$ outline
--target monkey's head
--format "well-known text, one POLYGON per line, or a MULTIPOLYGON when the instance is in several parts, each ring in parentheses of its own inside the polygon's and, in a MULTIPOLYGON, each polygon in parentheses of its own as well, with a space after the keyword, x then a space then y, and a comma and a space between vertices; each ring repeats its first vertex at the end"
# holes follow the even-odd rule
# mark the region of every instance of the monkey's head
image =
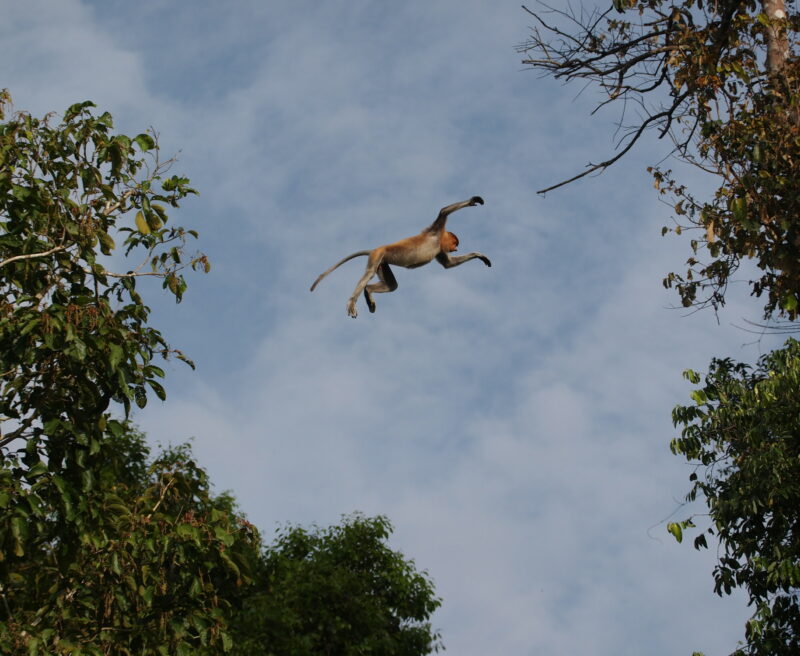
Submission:
POLYGON ((459 244, 458 238, 455 234, 448 231, 444 231, 446 232, 443 234, 441 242, 442 250, 446 252, 452 252, 456 251, 459 244))

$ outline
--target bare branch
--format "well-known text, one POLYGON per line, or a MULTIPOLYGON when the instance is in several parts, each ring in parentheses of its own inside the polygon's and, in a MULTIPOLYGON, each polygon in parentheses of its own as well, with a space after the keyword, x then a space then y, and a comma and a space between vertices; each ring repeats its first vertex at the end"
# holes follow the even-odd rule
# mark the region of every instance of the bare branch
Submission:
POLYGON ((5 266, 14 262, 29 259, 45 257, 54 253, 66 250, 69 247, 66 245, 62 245, 43 252, 14 256, 5 260, 0 263, 0 267, 5 266))
POLYGON ((3 436, 0 431, 0 449, 15 440, 24 436, 25 431, 29 429, 33 423, 34 419, 30 417, 22 421, 22 424, 15 430, 3 436))
POLYGON ((160 272, 151 272, 131 271, 124 273, 116 273, 104 270, 102 272, 94 270, 90 268, 83 268, 84 272, 91 275, 104 276, 121 279, 126 278, 143 277, 147 276, 156 277, 164 277, 168 275, 168 273, 160 272))
POLYGON ((627 153, 650 125, 664 118, 670 119, 671 114, 675 107, 669 109, 647 117, 639 126, 623 149, 613 157, 603 162, 594 165, 590 165, 588 169, 581 173, 561 182, 536 192, 539 194, 543 194, 591 174, 597 171, 601 171, 612 165, 627 153))
POLYGON ((176 478, 171 478, 167 483, 162 489, 160 496, 158 500, 149 514, 145 516, 145 520, 149 521, 158 509, 165 497, 170 488, 176 482, 176 478))

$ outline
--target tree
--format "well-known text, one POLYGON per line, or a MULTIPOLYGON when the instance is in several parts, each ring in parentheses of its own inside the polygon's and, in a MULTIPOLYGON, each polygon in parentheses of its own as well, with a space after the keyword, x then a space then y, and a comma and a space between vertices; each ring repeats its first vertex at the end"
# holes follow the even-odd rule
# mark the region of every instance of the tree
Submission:
POLYGON ((90 490, 81 490, 81 501, 64 475, 27 471, 28 489, 17 484, 22 461, 10 455, 0 460, 0 509, 13 517, 9 525, 0 526, 0 596, 0 651, 4 654, 163 654, 217 654, 231 650, 231 624, 261 556, 260 534, 238 513, 230 495, 211 495, 207 474, 194 462, 188 444, 168 449, 151 460, 142 434, 128 426, 118 434, 112 433, 99 443, 98 458, 83 469, 94 479, 90 490), (71 516, 61 517, 60 495, 71 516))
POLYGON ((800 164, 800 61, 790 45, 796 43, 800 24, 800 12, 787 10, 783 0, 679 0, 614 0, 613 7, 592 11, 552 10, 530 11, 536 22, 529 41, 520 46, 527 64, 559 79, 587 81, 598 85, 605 95, 598 108, 617 103, 622 105, 620 152, 565 181, 544 189, 541 194, 589 174, 604 170, 625 155, 644 134, 651 130, 672 140, 672 155, 716 177, 719 185, 710 199, 700 200, 668 170, 651 167, 657 188, 673 197, 677 232, 695 229, 685 274, 668 273, 664 285, 676 288, 684 305, 724 305, 726 287, 742 259, 753 258, 762 272, 750 282, 753 295, 765 295, 764 317, 785 316, 795 320, 800 310, 800 235, 796 220, 800 207, 795 185, 800 164), (637 117, 628 125, 630 114, 637 117))
POLYGON ((384 517, 367 518, 355 515, 345 519, 340 526, 310 530, 290 526, 280 532, 274 544, 266 549, 260 573, 256 577, 255 593, 245 603, 236 623, 238 631, 234 653, 245 655, 261 653, 298 656, 353 656, 359 654, 380 654, 402 656, 419 656, 440 649, 439 634, 431 629, 429 617, 440 604, 426 573, 418 573, 411 562, 385 544, 393 528, 384 517))
MULTIPOLYGON (((727 359, 714 360, 702 386, 691 393, 695 404, 676 407, 672 415, 676 426, 682 427, 681 436, 673 440, 671 449, 695 465, 688 502, 701 495, 707 502, 711 524, 706 533, 717 536, 722 551, 714 573, 716 593, 729 594, 736 587, 745 587, 755 611, 746 628, 747 643, 738 654, 778 656, 800 654, 800 411, 800 342, 792 339, 782 348, 763 357, 756 368, 727 359)), ((685 528, 695 526, 692 518, 668 526, 679 541, 685 528)), ((693 541, 697 549, 707 547, 705 532, 693 541)), ((686 377, 695 385, 701 380, 697 373, 687 370, 686 377)))
MULTIPOLYGON (((623 106, 619 152, 565 181, 542 190, 541 194, 615 164, 651 129, 672 141, 671 155, 711 176, 718 186, 709 199, 700 199, 668 169, 650 167, 659 193, 671 195, 676 218, 674 232, 694 231, 685 274, 668 273, 663 285, 676 289, 684 306, 723 306, 727 287, 744 259, 753 259, 760 270, 750 282, 752 294, 764 298, 763 313, 767 321, 788 317, 791 330, 800 310, 800 201, 796 182, 800 177, 800 63, 797 53, 800 13, 782 0, 613 0, 601 10, 555 10, 540 2, 530 40, 521 46, 527 64, 559 79, 596 83, 605 95, 597 109, 617 103, 623 106)), ((713 360, 705 386, 692 394, 697 406, 675 408, 674 421, 684 429, 671 448, 697 466, 688 498, 704 497, 722 551, 714 575, 718 594, 743 586, 756 610, 748 625, 742 654, 792 654, 800 652, 800 551, 797 532, 800 525, 800 424, 798 344, 790 341, 784 349, 764 357, 755 371, 726 359, 713 360)), ((691 518, 667 526, 679 542, 691 518)), ((694 541, 699 549, 707 544, 704 533, 694 541)), ((701 378, 688 371, 689 380, 697 384, 701 378)))
MULTIPOLYGON (((148 324, 149 310, 139 293, 138 281, 155 277, 179 301, 187 286, 181 272, 187 267, 209 270, 203 254, 187 255, 186 246, 194 231, 168 226, 168 209, 193 192, 187 178, 166 175, 172 161, 161 162, 155 134, 145 132, 132 138, 114 133, 110 114, 94 115, 90 101, 70 106, 60 123, 19 113, 0 125, 0 626, 0 651, 15 654, 202 653, 230 648, 226 619, 231 602, 220 592, 246 581, 244 566, 252 549, 253 533, 222 499, 210 496, 206 477, 184 450, 173 451, 150 465, 146 477, 143 445, 109 409, 114 401, 126 416, 133 405, 143 408, 150 393, 165 397, 156 358, 185 357, 148 324), (125 256, 115 253, 119 241, 125 256)), ((0 119, 4 120, 9 95, 5 91, 0 98, 0 119)))

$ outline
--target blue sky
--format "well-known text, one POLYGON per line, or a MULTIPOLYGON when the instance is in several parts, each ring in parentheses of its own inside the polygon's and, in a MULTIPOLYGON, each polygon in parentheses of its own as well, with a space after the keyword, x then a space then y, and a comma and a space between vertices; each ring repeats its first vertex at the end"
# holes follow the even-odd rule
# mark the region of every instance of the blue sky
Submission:
POLYGON ((175 171, 188 175, 202 195, 187 201, 174 220, 197 230, 214 267, 210 276, 193 275, 184 303, 176 307, 155 285, 150 291, 154 325, 198 363, 197 372, 170 363, 165 405, 155 400, 135 417, 154 443, 194 439, 195 451, 219 490, 230 489, 267 537, 283 522, 328 524, 353 511, 387 515, 397 527, 392 543, 431 574, 445 603, 434 618, 450 654, 510 654, 725 654, 734 648, 748 613, 742 598, 720 599, 713 595, 713 556, 673 542, 660 522, 674 511, 687 488, 688 467, 669 453, 671 407, 689 399, 683 368, 704 369, 713 354, 752 360, 770 345, 735 327, 760 315, 741 283, 719 320, 710 311, 687 316, 659 281, 688 256, 688 239, 659 236, 670 217, 644 169, 666 155, 665 143, 645 143, 615 169, 546 195, 534 192, 608 155, 613 147, 613 112, 588 117, 598 95, 526 72, 514 47, 526 39, 531 20, 516 1, 325 2, 234 0, 223 2, 0 0, 0 85, 10 89, 16 108, 41 115, 89 98, 115 116, 118 130, 132 135, 154 126, 165 154, 180 153, 175 171), (441 206, 477 194, 487 203, 452 215, 448 226, 461 240, 461 253, 479 249, 493 260, 490 270, 477 261, 446 271, 438 266, 396 271, 398 291, 377 297, 377 312, 348 319, 344 306, 365 264, 363 258, 342 266, 310 294, 307 289, 319 273, 349 253, 415 234, 431 222, 441 206))

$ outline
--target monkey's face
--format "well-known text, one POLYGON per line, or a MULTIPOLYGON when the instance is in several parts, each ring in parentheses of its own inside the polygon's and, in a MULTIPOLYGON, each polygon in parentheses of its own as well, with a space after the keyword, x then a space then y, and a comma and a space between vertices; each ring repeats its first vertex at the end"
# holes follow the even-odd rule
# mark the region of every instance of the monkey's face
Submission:
POLYGON ((445 232, 442 239, 442 249, 446 252, 452 252, 456 251, 459 244, 459 241, 456 235, 450 232, 445 232))

